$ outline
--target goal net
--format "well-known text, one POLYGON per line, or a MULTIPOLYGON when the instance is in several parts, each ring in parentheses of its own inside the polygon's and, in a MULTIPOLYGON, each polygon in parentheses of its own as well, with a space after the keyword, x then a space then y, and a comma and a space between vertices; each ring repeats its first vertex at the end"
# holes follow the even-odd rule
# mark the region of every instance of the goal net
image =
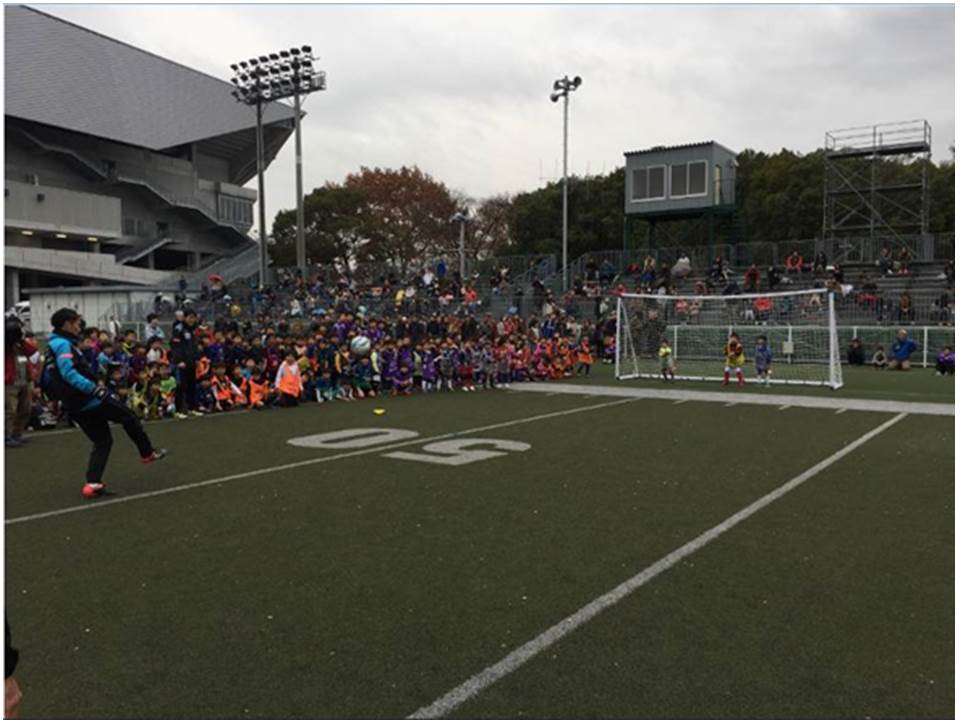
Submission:
POLYGON ((729 368, 730 382, 736 382, 738 366, 746 382, 826 386, 836 389, 842 386, 842 381, 833 293, 823 289, 789 292, 722 296, 625 294, 619 297, 617 310, 616 375, 618 379, 671 377, 680 380, 721 381, 729 368), (735 334, 744 353, 728 357, 727 346, 735 334))

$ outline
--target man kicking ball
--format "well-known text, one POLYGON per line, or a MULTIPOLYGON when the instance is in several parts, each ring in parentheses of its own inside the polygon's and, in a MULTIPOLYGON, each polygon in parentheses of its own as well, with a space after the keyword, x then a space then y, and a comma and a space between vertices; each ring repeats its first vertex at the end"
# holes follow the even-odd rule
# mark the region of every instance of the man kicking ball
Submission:
POLYGON ((78 347, 83 324, 80 314, 70 308, 63 308, 54 313, 50 320, 54 330, 49 340, 41 383, 44 392, 51 398, 62 402, 70 417, 93 443, 82 494, 89 498, 96 497, 104 491, 103 475, 113 442, 109 421, 119 423, 137 447, 143 463, 151 463, 161 459, 167 454, 166 450, 154 448, 135 413, 112 394, 88 365, 78 347))

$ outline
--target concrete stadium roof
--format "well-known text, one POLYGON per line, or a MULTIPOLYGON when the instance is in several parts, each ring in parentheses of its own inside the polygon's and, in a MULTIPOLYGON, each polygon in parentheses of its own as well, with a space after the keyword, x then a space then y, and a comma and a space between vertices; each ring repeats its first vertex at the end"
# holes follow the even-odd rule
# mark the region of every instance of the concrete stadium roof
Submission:
MULTIPOLYGON (((255 128, 255 112, 232 97, 232 84, 26 6, 5 6, 5 114, 156 151, 255 128)), ((264 107, 266 124, 293 120, 294 108, 275 101, 264 107)))

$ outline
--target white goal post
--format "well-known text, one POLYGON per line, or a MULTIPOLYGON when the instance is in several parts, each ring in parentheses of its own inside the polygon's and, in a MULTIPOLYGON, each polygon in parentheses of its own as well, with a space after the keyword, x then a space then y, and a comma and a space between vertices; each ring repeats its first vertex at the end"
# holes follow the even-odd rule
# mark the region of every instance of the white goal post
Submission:
POLYGON ((617 308, 615 371, 617 379, 651 378, 720 382, 728 369, 735 383, 738 366, 745 381, 750 383, 823 386, 838 389, 843 385, 838 338, 834 294, 824 289, 785 292, 727 295, 624 294, 618 297, 617 308), (744 350, 742 358, 727 362, 725 347, 735 333, 744 350), (763 345, 773 359, 764 361, 763 345))

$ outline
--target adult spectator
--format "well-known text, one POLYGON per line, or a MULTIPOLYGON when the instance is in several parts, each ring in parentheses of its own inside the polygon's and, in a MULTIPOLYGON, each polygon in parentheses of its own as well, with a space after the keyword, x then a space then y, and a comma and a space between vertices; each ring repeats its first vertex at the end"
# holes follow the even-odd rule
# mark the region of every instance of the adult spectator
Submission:
POLYGON ((891 250, 888 246, 884 246, 881 250, 880 255, 877 261, 877 265, 881 275, 886 275, 891 274, 893 267, 893 259, 891 250))
POLYGON ((941 325, 954 325, 954 292, 953 287, 949 288, 940 295, 934 305, 934 316, 941 325))
POLYGON ((863 344, 860 338, 854 337, 848 345, 847 356, 847 361, 849 365, 861 366, 865 364, 866 359, 863 344))
POLYGON ((28 360, 37 350, 36 344, 24 335, 22 325, 17 318, 7 317, 5 321, 5 397, 6 411, 5 448, 19 448, 25 441, 23 434, 31 417, 32 386, 28 368, 28 360))
POLYGON ((775 290, 781 284, 781 275, 780 270, 776 267, 772 265, 768 267, 767 274, 767 278, 768 286, 771 291, 775 290))
POLYGON ((447 266, 444 258, 441 258, 438 262, 436 268, 436 275, 439 281, 441 282, 445 279, 447 270, 447 266))
POLYGON ((785 269, 787 274, 794 273, 798 275, 803 272, 804 260, 798 250, 795 250, 787 257, 785 269))
POLYGON ((827 258, 825 253, 822 251, 817 252, 814 259, 813 268, 814 274, 819 275, 826 271, 827 263, 827 258))
POLYGON ((656 269, 654 257, 647 255, 644 260, 643 269, 640 278, 641 284, 647 287, 652 286, 656 279, 656 269))
POLYGON ((717 255, 712 266, 709 278, 714 283, 719 285, 726 283, 728 275, 728 271, 722 257, 717 255))
POLYGON ((616 272, 614 266, 606 258, 600 266, 599 275, 600 282, 605 285, 609 283, 614 279, 616 272))
POLYGON ((195 310, 189 308, 183 312, 183 323, 176 326, 171 344, 170 361, 177 370, 177 393, 176 404, 178 412, 199 415, 196 406, 196 366, 201 354, 199 347, 196 329, 197 315, 195 310))
POLYGON ((671 271, 673 277, 679 280, 683 280, 690 274, 692 267, 689 256, 682 250, 671 271))
POLYGON ((744 291, 754 293, 759 291, 760 281, 760 272, 756 264, 751 264, 744 275, 744 291))
POLYGON ((908 248, 905 247, 900 250, 894 263, 894 269, 897 274, 905 275, 910 273, 912 256, 908 248))
POLYGON ((947 287, 952 288, 955 286, 954 261, 949 259, 944 266, 943 277, 946 283, 947 287))
POLYGON ((590 256, 587 261, 585 266, 586 274, 586 279, 589 281, 597 281, 599 278, 599 267, 597 262, 593 256, 590 256))
POLYGON ((902 323, 912 323, 914 319, 914 313, 912 297, 909 292, 905 291, 900 295, 898 302, 897 317, 897 322, 902 323))
POLYGON ((902 328, 898 330, 896 339, 891 346, 890 356, 888 366, 891 369, 910 370, 910 357, 917 348, 917 344, 909 337, 906 329, 902 328))

